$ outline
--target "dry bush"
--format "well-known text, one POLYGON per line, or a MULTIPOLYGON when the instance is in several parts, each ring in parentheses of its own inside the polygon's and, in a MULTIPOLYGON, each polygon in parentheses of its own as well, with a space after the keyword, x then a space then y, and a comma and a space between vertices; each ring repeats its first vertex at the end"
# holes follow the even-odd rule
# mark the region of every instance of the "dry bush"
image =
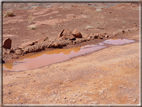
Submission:
POLYGON ((31 13, 28 17, 28 22, 29 24, 33 24, 34 20, 34 18, 31 13))
POLYGON ((34 10, 38 10, 38 7, 35 6, 31 8, 34 10))
POLYGON ((34 25, 30 25, 29 27, 28 25, 28 30, 36 30, 37 28, 38 27, 34 25))
POLYGON ((5 17, 11 17, 15 16, 13 12, 11 11, 9 11, 5 13, 4 16, 5 17))

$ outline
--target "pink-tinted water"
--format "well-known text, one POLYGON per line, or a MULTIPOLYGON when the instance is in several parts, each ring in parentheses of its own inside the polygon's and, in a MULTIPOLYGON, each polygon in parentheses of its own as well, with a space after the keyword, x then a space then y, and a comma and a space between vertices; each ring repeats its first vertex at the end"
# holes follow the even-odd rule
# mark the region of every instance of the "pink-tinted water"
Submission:
POLYGON ((134 40, 124 39, 107 39, 109 40, 105 40, 103 43, 114 45, 120 45, 128 43, 130 43, 134 42, 134 40))
POLYGON ((70 59, 70 58, 78 56, 98 50, 106 47, 107 46, 102 46, 96 45, 92 44, 94 45, 88 45, 81 47, 74 48, 68 49, 57 49, 45 52, 38 53, 29 57, 22 59, 20 59, 12 63, 7 63, 3 64, 3 68, 4 70, 15 71, 22 71, 26 70, 33 69, 41 67, 52 64, 59 62, 65 61, 70 59))
POLYGON ((20 59, 14 62, 10 63, 11 62, 3 64, 3 68, 4 70, 15 71, 22 71, 26 70, 33 69, 41 67, 52 64, 59 62, 65 61, 70 59, 71 58, 78 56, 83 55, 87 53, 93 52, 97 50, 105 48, 104 44, 118 45, 127 44, 125 43, 130 43, 134 42, 134 40, 122 39, 110 39, 106 40, 101 43, 100 43, 97 45, 91 44, 93 45, 88 45, 80 47, 67 49, 57 49, 49 51, 43 52, 38 53, 33 55, 29 57, 23 58, 25 59, 20 59))

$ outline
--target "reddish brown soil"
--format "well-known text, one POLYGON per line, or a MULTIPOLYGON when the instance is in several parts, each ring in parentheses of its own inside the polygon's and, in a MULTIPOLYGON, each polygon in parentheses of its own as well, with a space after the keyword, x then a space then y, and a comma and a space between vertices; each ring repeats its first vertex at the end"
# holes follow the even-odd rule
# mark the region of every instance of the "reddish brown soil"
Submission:
MULTIPOLYGON (((94 11, 96 10, 96 8, 87 6, 75 6, 69 5, 65 7, 61 5, 57 7, 47 8, 43 9, 31 10, 18 10, 12 9, 13 13, 14 11, 15 17, 9 17, 3 18, 3 39, 7 38, 5 37, 9 37, 13 40, 12 44, 12 47, 16 47, 26 42, 39 39, 47 35, 50 39, 54 39, 58 37, 57 36, 63 29, 68 28, 72 31, 77 28, 83 35, 87 34, 96 33, 108 32, 107 33, 126 29, 131 28, 132 28, 139 25, 139 7, 134 5, 128 4, 124 3, 126 4, 120 4, 116 6, 108 8, 104 8, 101 12, 94 11), (39 27, 35 30, 27 30, 27 29, 29 25, 36 25, 39 27), (28 22, 30 14, 32 14, 33 19, 34 17, 33 23, 35 24, 29 24, 28 22), (93 28, 84 29, 88 26, 90 26, 93 28)), ((4 13, 9 10, 4 10, 3 13, 4 13)))
MULTIPOLYGON (((96 11, 96 7, 85 5, 83 6, 75 4, 65 4, 63 5, 59 4, 55 4, 50 8, 44 8, 40 7, 36 10, 20 9, 13 9, 15 16, 3 18, 3 39, 8 37, 12 39, 12 47, 16 47, 21 45, 23 43, 39 39, 47 35, 51 40, 55 40, 59 32, 61 32, 64 28, 68 28, 72 31, 77 28, 83 35, 87 34, 91 34, 101 33, 105 32, 110 34, 116 32, 135 28, 137 28, 121 35, 113 36, 112 34, 112 38, 124 38, 133 39, 137 41, 135 43, 119 46, 113 46, 84 56, 78 57, 68 61, 56 64, 33 70, 30 70, 22 72, 11 72, 3 71, 3 103, 6 104, 139 104, 139 25, 139 6, 135 4, 128 3, 118 4, 118 5, 107 8, 103 8, 102 11, 96 11), (38 28, 35 30, 27 30, 29 25, 36 25, 38 28), (28 24, 28 18, 31 14, 34 19, 32 24, 28 24), (86 29, 87 26, 93 27, 86 29)), ((75 45, 71 45, 64 48, 75 47, 82 45, 101 41, 103 40, 94 40, 75 45)), ((9 10, 4 9, 3 13, 9 10)), ((103 6, 107 4, 105 4, 98 4, 103 6)))

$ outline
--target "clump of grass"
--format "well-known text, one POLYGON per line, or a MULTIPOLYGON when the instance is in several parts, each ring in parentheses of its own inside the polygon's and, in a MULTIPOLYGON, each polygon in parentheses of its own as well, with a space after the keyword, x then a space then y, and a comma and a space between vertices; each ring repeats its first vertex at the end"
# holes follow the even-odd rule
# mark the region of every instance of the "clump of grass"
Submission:
POLYGON ((38 27, 34 25, 30 25, 29 27, 28 25, 28 30, 36 30, 37 28, 38 27))
POLYGON ((34 18, 31 13, 28 17, 28 23, 31 24, 34 22, 34 18))
POLYGON ((93 26, 88 25, 84 28, 87 29, 93 29, 93 26))
POLYGON ((36 7, 32 7, 33 10, 38 10, 38 7, 34 6, 36 7))
POLYGON ((15 16, 13 12, 11 11, 9 11, 5 13, 4 16, 5 17, 11 17, 15 16))
POLYGON ((101 8, 97 8, 96 10, 97 12, 101 12, 103 10, 101 8))

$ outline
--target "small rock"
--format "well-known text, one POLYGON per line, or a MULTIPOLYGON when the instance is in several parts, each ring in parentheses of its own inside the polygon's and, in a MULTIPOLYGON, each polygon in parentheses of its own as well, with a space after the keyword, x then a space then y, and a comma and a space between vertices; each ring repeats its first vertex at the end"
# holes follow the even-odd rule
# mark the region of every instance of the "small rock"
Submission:
POLYGON ((74 97, 78 96, 76 95, 78 94, 73 94, 74 97))
POLYGON ((20 50, 16 50, 15 53, 17 55, 21 55, 22 53, 22 51, 20 50))
POLYGON ((8 92, 8 94, 11 94, 13 92, 8 92))
MULTIPOLYGON (((28 41, 30 42, 23 43, 20 47, 20 48, 24 48, 28 46, 32 46, 36 44, 37 43, 39 42, 37 41, 28 41)), ((42 37, 42 39, 43 39, 43 38, 42 37)))
POLYGON ((6 63, 5 62, 2 58, 2 63, 6 63))
POLYGON ((135 99, 131 100, 135 103, 137 100, 138 99, 135 99))
POLYGON ((105 91, 103 90, 99 90, 100 93, 103 93, 105 91))
POLYGON ((82 37, 86 38, 90 36, 89 34, 86 34, 82 37))
POLYGON ((28 25, 28 30, 36 30, 37 28, 38 27, 34 25, 30 25, 29 27, 28 25))
POLYGON ((94 38, 94 39, 98 39, 99 37, 99 35, 95 35, 94 38))
POLYGON ((8 87, 11 87, 12 85, 13 84, 8 84, 8 87))
POLYGON ((89 92, 89 94, 93 94, 93 92, 89 92))
POLYGON ((11 17, 15 16, 13 12, 11 11, 9 11, 5 13, 4 16, 5 17, 11 17))
POLYGON ((112 84, 108 84, 111 86, 112 88, 112 84))
POLYGON ((100 35, 99 34, 99 39, 103 39, 104 38, 100 35))
POLYGON ((5 100, 7 97, 4 97, 5 100))
POLYGON ((123 29, 122 31, 123 35, 125 32, 123 29))
POLYGON ((10 49, 11 48, 12 40, 10 38, 6 38, 3 42, 3 47, 7 49, 10 49))
POLYGON ((82 35, 76 28, 72 33, 74 37, 78 38, 82 38, 82 35))
POLYGON ((10 51, 10 53, 15 53, 15 49, 11 48, 10 51))
POLYGON ((95 104, 99 103, 96 101, 91 102, 94 104, 95 104))
POLYGON ((64 99, 67 99, 67 97, 64 97, 64 99))
POLYGON ((13 59, 17 59, 20 58, 16 55, 13 55, 12 58, 13 59))
POLYGON ((101 8, 97 8, 96 10, 97 12, 101 12, 103 10, 101 8))
POLYGON ((93 26, 87 25, 85 28, 86 30, 91 29, 93 29, 93 26))
POLYGON ((26 94, 26 96, 30 94, 28 93, 24 93, 25 96, 26 94))
POLYGON ((105 38, 109 38, 109 36, 107 35, 105 35, 105 38))
POLYGON ((73 103, 76 103, 76 101, 74 100, 70 101, 73 103))
POLYGON ((52 47, 57 48, 61 47, 61 45, 59 43, 55 42, 52 44, 52 47))
POLYGON ((41 38, 38 40, 36 41, 39 43, 44 42, 42 41, 47 41, 48 39, 48 37, 46 36, 42 38, 41 38))

